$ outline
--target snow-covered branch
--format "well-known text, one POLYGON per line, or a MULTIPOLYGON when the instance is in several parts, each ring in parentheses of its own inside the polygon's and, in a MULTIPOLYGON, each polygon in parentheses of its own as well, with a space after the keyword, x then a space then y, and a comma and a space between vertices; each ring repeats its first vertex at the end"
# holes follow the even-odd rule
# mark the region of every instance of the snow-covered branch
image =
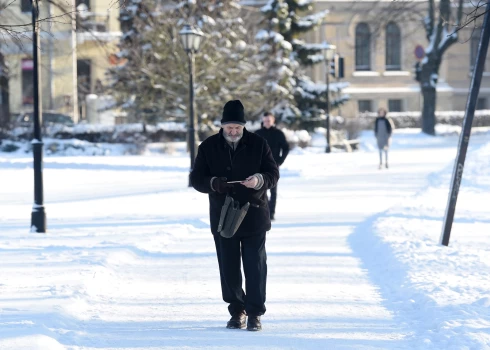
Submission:
POLYGON ((306 16, 302 18, 296 23, 298 27, 302 27, 309 28, 314 27, 320 24, 325 18, 328 15, 329 11, 325 10, 311 15, 306 16))
MULTIPOLYGON (((452 32, 448 34, 448 29, 449 25, 447 23, 443 31, 443 36, 439 45, 439 51, 441 55, 453 44, 457 42, 458 38, 458 31, 461 23, 463 11, 463 0, 459 0, 456 21, 456 28, 452 30, 452 32)), ((449 11, 448 17, 450 14, 450 8, 449 11)))
POLYGON ((429 4, 428 13, 426 17, 424 19, 424 25, 426 32, 426 36, 429 41, 430 41, 433 34, 435 19, 434 9, 435 5, 434 4, 435 0, 429 0, 429 4))

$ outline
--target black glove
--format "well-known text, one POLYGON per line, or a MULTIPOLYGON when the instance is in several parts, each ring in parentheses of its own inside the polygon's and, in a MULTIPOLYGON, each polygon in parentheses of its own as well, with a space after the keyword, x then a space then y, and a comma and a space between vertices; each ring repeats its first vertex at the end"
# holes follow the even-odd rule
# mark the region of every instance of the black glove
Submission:
POLYGON ((229 192, 229 190, 233 188, 233 185, 227 183, 227 178, 225 177, 221 177, 219 178, 215 178, 213 181, 212 186, 215 191, 221 194, 224 194, 229 192))

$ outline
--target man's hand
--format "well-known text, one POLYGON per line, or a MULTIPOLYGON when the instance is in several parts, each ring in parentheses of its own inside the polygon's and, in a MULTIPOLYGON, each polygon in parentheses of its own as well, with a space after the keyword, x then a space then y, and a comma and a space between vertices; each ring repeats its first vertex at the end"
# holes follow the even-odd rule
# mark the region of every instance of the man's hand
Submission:
POLYGON ((227 178, 225 177, 215 178, 212 184, 213 189, 217 192, 221 194, 225 194, 229 192, 229 190, 233 188, 233 185, 227 183, 227 178))
POLYGON ((251 176, 250 176, 244 181, 241 184, 248 188, 254 188, 258 185, 258 181, 257 176, 253 175, 251 176))

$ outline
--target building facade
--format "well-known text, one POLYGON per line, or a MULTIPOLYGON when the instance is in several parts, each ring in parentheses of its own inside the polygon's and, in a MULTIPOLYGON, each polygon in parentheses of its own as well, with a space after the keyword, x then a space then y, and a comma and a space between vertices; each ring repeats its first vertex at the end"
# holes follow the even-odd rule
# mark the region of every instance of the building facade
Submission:
MULTIPOLYGON (((396 7, 392 1, 327 1, 317 0, 314 7, 316 11, 328 9, 330 12, 325 23, 308 37, 315 42, 326 42, 336 45, 338 54, 345 58, 345 80, 351 85, 343 91, 352 97, 341 109, 341 115, 352 117, 367 111, 373 112, 382 107, 394 112, 413 111, 420 111, 423 103, 419 84, 415 79, 414 64, 422 59, 428 42, 423 24, 415 14, 420 13, 427 13, 428 2, 414 2, 404 7, 396 7)), ((480 28, 469 27, 459 31, 459 39, 443 56, 437 87, 437 111, 464 110, 465 107, 480 36, 480 28)), ((490 95, 490 73, 484 73, 477 109, 487 109, 490 95)), ((309 72, 315 80, 320 81, 325 77, 325 66, 317 66, 309 72)))
MULTIPOLYGON (((350 86, 342 91, 352 97, 336 113, 346 117, 354 117, 365 112, 375 112, 380 106, 390 111, 420 111, 423 102, 420 87, 415 78, 414 66, 417 61, 421 60, 428 43, 421 17, 427 15, 428 1, 399 2, 388 0, 314 0, 313 11, 330 10, 325 23, 313 31, 307 34, 305 40, 312 43, 327 42, 336 46, 338 54, 344 57, 345 76, 341 81, 349 82, 350 86)), ((459 31, 459 39, 444 55, 440 69, 437 87, 437 111, 464 110, 471 79, 471 70, 476 57, 479 39, 479 30, 471 26, 459 31)), ((490 72, 486 72, 482 82, 477 109, 490 109, 490 72)), ((309 74, 315 82, 325 82, 326 64, 319 64, 307 70, 309 74)), ((244 0, 241 4, 258 8, 265 5, 267 1, 244 0)))
MULTIPOLYGON (((58 4, 47 2, 40 2, 40 18, 55 18, 41 22, 41 90, 43 110, 50 110, 70 115, 76 122, 85 115, 84 101, 87 94, 98 93, 103 90, 106 69, 115 62, 113 56, 120 36, 119 9, 111 0, 77 0, 71 6, 63 1, 58 4), (73 19, 71 14, 76 5, 76 14, 73 19)), ((33 70, 31 28, 27 27, 25 36, 11 37, 0 47, 9 71, 8 92, 8 100, 11 117, 22 112, 31 111, 33 107, 33 70)), ((0 16, 4 22, 7 18, 12 24, 31 23, 31 0, 15 0, 0 16)))

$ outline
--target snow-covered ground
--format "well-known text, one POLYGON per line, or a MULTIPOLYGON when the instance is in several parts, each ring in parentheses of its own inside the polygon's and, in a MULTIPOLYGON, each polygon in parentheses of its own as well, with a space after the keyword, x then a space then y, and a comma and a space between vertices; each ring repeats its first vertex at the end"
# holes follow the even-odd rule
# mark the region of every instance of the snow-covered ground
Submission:
POLYGON ((182 153, 140 156, 50 156, 45 159, 44 181, 49 234, 29 233, 33 181, 31 157, 19 154, 0 154, 0 349, 325 349, 490 349, 490 210, 488 204, 490 185, 490 137, 488 133, 475 134, 471 140, 450 246, 444 248, 438 244, 458 137, 450 133, 436 138, 425 137, 416 131, 397 130, 390 156, 390 169, 377 170, 378 157, 371 133, 364 134, 361 152, 324 154, 314 150, 294 150, 282 168, 276 219, 267 237, 268 267, 267 313, 263 318, 263 331, 258 333, 224 329, 229 316, 221 296, 215 251, 208 225, 208 201, 206 196, 187 188, 188 157, 182 153))

